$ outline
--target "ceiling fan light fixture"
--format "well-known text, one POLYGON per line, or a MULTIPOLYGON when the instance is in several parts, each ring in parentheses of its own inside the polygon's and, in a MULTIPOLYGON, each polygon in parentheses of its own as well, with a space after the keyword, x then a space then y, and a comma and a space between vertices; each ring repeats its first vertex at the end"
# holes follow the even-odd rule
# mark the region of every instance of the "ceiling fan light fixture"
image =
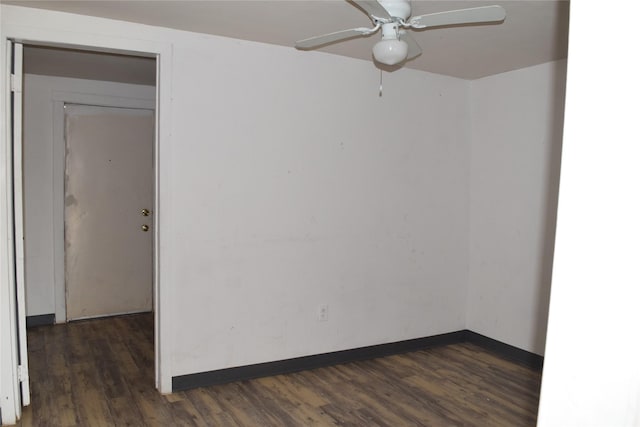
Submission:
POLYGON ((406 59, 408 54, 408 45, 404 40, 394 39, 383 39, 376 43, 373 48, 373 57, 379 62, 388 65, 394 65, 399 63, 406 59))

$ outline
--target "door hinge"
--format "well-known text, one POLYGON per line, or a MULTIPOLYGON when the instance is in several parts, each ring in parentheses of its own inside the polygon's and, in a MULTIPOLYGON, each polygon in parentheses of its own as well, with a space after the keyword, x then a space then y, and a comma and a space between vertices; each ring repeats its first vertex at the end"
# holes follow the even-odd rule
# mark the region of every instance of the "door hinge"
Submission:
POLYGON ((14 92, 21 93, 22 91, 22 75, 11 74, 10 79, 11 91, 14 92))
POLYGON ((29 377, 28 373, 28 369, 23 365, 18 365, 18 380, 19 382, 23 382, 28 381, 29 377))

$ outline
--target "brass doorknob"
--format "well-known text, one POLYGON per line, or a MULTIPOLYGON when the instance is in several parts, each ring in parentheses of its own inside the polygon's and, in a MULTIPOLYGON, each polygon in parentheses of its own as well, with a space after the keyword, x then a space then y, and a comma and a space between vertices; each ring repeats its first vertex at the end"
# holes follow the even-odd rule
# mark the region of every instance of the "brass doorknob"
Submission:
POLYGON ((149 216, 150 212, 148 209, 142 209, 141 213, 143 217, 144 216, 149 216))
POLYGON ((147 232, 149 230, 149 226, 145 224, 146 225, 142 225, 142 231, 147 232))

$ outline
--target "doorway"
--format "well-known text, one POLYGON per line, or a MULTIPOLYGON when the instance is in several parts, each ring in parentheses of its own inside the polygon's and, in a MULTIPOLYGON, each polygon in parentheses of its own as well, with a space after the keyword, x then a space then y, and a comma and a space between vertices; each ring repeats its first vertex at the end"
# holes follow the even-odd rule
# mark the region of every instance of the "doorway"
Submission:
MULTIPOLYGON (((24 150, 26 297, 28 318, 54 314, 56 324, 83 317, 81 308, 71 316, 67 316, 67 252, 69 248, 66 239, 67 230, 65 216, 70 200, 65 193, 72 177, 67 169, 66 105, 77 104, 122 109, 113 111, 155 110, 155 59, 71 49, 52 48, 26 45, 24 49, 24 150)), ((118 174, 110 174, 107 167, 96 181, 108 186, 110 181, 118 178, 123 189, 133 187, 142 182, 149 188, 141 201, 149 212, 153 212, 153 172, 148 172, 143 181, 136 177, 135 171, 127 173, 131 182, 126 184, 118 174)), ((148 125, 145 145, 136 144, 146 149, 145 160, 137 159, 153 170, 153 124, 147 119, 148 125)), ((101 139, 90 138, 79 147, 91 146, 94 153, 113 145, 117 142, 88 143, 101 139)), ((105 296, 94 287, 93 292, 86 291, 85 302, 105 296)), ((85 282, 111 282, 103 277, 85 277, 85 282)), ((103 126, 99 133, 116 131, 119 125, 114 125, 115 129, 103 126)), ((125 313, 126 308, 120 311, 105 311, 93 315, 125 313)), ((148 244, 153 245, 153 230, 146 233, 148 244)), ((152 254, 149 261, 139 263, 146 269, 154 259, 152 254)), ((122 148, 122 157, 131 150, 131 146, 122 148)), ((73 260, 76 266, 82 267, 79 261, 87 262, 86 256, 84 260, 73 260)), ((75 171, 90 176, 90 170, 83 172, 75 171)), ((112 164, 116 153, 110 153, 112 164)), ((98 196, 93 203, 101 203, 98 196)), ((82 152, 78 147, 73 153, 82 152)), ((95 163, 91 170, 97 171, 95 163)), ((89 116, 81 115, 85 121, 89 116)))
MULTIPOLYGON (((154 227, 152 231, 154 244, 153 275, 153 305, 155 386, 161 393, 170 393, 172 389, 171 382, 170 355, 172 312, 168 309, 173 287, 171 280, 161 280, 170 270, 159 249, 164 241, 169 240, 170 211, 159 208, 171 197, 164 197, 168 191, 168 185, 159 185, 161 175, 167 176, 170 168, 170 156, 164 154, 171 152, 171 83, 173 79, 172 44, 167 41, 160 41, 123 37, 120 33, 107 31, 102 36, 86 33, 71 32, 63 26, 42 27, 25 25, 19 18, 16 22, 9 21, 2 28, 3 43, 0 47, 3 73, 3 95, 6 107, 2 119, 3 124, 13 123, 13 111, 9 103, 14 91, 14 83, 22 84, 18 78, 14 80, 12 48, 15 39, 32 46, 65 48, 93 53, 99 52, 121 54, 126 57, 151 59, 156 71, 151 89, 153 100, 142 100, 156 110, 154 145, 154 227)), ((20 416, 20 378, 28 378, 28 371, 14 358, 4 358, 1 366, 3 378, 12 379, 2 382, 2 420, 12 420, 20 416)), ((3 220, 0 229, 3 239, 10 244, 2 248, 0 260, 4 271, 17 273, 18 269, 13 256, 13 240, 17 234, 12 228, 14 209, 9 196, 22 188, 17 189, 11 176, 7 175, 1 186, 2 200, 0 214, 3 220)), ((23 310, 21 317, 15 314, 25 300, 24 295, 20 298, 2 298, 2 312, 14 315, 3 315, 2 330, 3 342, 14 357, 19 350, 18 336, 27 336, 10 319, 15 318, 16 322, 24 322, 26 317, 23 310)), ((13 169, 13 161, 11 155, 13 140, 11 132, 1 132, 0 137, 3 146, 2 165, 5 172, 13 169)), ((11 296, 20 290, 16 278, 7 273, 0 278, 3 295, 11 296)), ((86 93, 74 93, 71 102, 95 104, 86 93)), ((59 273, 57 268, 53 279, 51 275, 45 277, 29 276, 30 282, 46 281, 51 282, 59 273)), ((36 213, 52 224, 56 220, 52 210, 36 213)), ((61 108, 59 98, 43 101, 52 109, 61 108)), ((51 156, 47 149, 52 150, 53 143, 41 145, 43 157, 51 156)), ((40 120, 51 124, 53 114, 50 109, 40 120)), ((48 287, 44 295, 51 300, 55 299, 54 291, 48 287)), ((123 99, 139 102, 139 98, 125 92, 123 99)), ((65 170, 57 162, 49 161, 50 168, 65 170)), ((50 194, 45 197, 52 203, 60 200, 64 203, 63 198, 54 198, 50 194)), ((53 247, 51 238, 47 245, 40 245, 42 250, 53 247)), ((50 270, 61 263, 48 261, 50 270)), ((49 181, 42 186, 43 190, 54 185, 49 181)), ((53 90, 52 97, 60 94, 53 90)))
MULTIPOLYGON (((154 310, 154 226, 156 182, 155 174, 156 94, 155 79, 156 59, 70 49, 26 45, 24 63, 24 105, 25 251, 27 318, 47 315, 57 323, 88 318, 154 310), (112 262, 118 258, 122 261, 123 250, 112 248, 106 252, 103 245, 120 233, 116 225, 125 226, 134 221, 137 225, 135 233, 130 229, 128 235, 139 239, 125 245, 144 258, 117 269, 112 262), (70 186, 92 180, 97 186, 87 192, 94 197, 83 209, 94 221, 89 228, 74 228, 67 219, 69 208, 87 201, 78 195, 82 190, 70 186), (75 266, 91 274, 82 278, 83 294, 74 293, 69 287, 68 261, 73 257, 75 266), (72 230, 100 245, 90 251, 84 245, 79 257, 73 250, 77 245, 65 237, 72 230), (69 163, 79 159, 83 148, 100 155, 94 158, 82 156, 80 170, 69 167, 69 163), (118 202, 106 197, 107 193, 122 195, 132 188, 136 190, 135 197, 118 202), (113 210, 131 204, 131 215, 113 220, 113 210), (135 282, 144 284, 142 296, 123 293, 122 285, 129 291, 135 282), (72 146, 67 146, 69 129, 73 135, 93 135, 72 146), (99 214, 112 208, 110 225, 105 225, 99 214), (110 303, 104 291, 109 291, 121 303, 133 303, 119 306, 110 303), (79 294, 84 307, 71 302, 79 294), (84 256, 96 251, 101 254, 91 260, 84 256), (90 233, 99 229, 102 234, 96 237, 90 233), (101 163, 111 165, 111 169, 100 167, 101 163), (141 229, 142 225, 149 227, 146 232, 141 229), (104 307, 95 311, 96 304, 104 307), (141 182, 146 190, 139 190, 141 182), (123 165, 129 172, 123 174, 123 165), (101 275, 94 274, 101 268, 101 275)), ((148 333, 153 336, 157 323, 153 322, 148 333)))

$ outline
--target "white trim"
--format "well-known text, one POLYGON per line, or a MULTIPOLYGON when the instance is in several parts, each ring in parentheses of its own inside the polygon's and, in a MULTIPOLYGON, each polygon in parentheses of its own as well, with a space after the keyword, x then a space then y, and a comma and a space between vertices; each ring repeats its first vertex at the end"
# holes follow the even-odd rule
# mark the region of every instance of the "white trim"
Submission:
POLYGON ((13 206, 12 147, 11 122, 11 41, 3 38, 0 44, 3 76, 0 80, 0 91, 4 98, 1 103, 0 126, 4 131, 0 136, 2 143, 0 147, 0 201, 0 335, 3 350, 0 354, 0 409, 3 423, 14 424, 21 414, 17 354, 18 350, 17 329, 15 322, 16 317, 14 259, 13 206), (10 346, 7 351, 6 342, 10 346))
POLYGON ((18 340, 19 354, 18 379, 21 392, 21 406, 28 406, 30 402, 29 382, 23 380, 28 377, 28 360, 26 322, 25 282, 24 215, 23 149, 23 47, 21 43, 14 43, 12 84, 13 100, 12 112, 13 116, 13 166, 14 210, 15 263, 15 270, 18 340))
MULTIPOLYGON (((53 235, 55 322, 60 323, 66 322, 66 302, 65 269, 64 202, 65 153, 64 130, 64 104, 78 104, 108 107, 154 110, 156 106, 154 99, 131 98, 63 91, 53 91, 51 97, 53 104, 53 178, 52 182, 53 194, 53 235)), ((154 198, 156 195, 155 186, 158 181, 154 181, 154 198)), ((154 162, 154 167, 158 166, 154 162)))
POLYGON ((156 107, 155 98, 137 98, 117 96, 103 95, 69 91, 53 91, 51 98, 54 101, 60 101, 66 103, 104 107, 109 107, 154 110, 156 107))
POLYGON ((171 303, 174 299, 174 285, 170 262, 162 263, 162 247, 168 244, 159 237, 164 236, 171 236, 172 213, 170 196, 171 182, 171 166, 172 136, 171 132, 172 104, 172 79, 173 45, 169 44, 163 44, 163 49, 156 57, 156 143, 154 147, 155 187, 154 202, 155 219, 154 236, 154 278, 155 326, 156 330, 155 349, 156 387, 164 394, 172 393, 171 351, 173 343, 173 336, 174 312, 171 303))
MULTIPOLYGON (((84 32, 80 33, 56 29, 27 26, 6 22, 0 29, 2 72, 6 74, 7 67, 6 46, 7 40, 13 39, 35 44, 52 45, 115 52, 126 52, 146 56, 155 56, 157 65, 156 88, 156 138, 154 147, 155 173, 155 199, 156 227, 154 227, 154 254, 155 349, 156 387, 163 393, 171 393, 172 388, 171 360, 173 313, 170 303, 173 299, 172 273, 168 262, 162 262, 162 247, 169 244, 162 239, 171 235, 170 231, 171 217, 170 202, 171 114, 171 91, 173 52, 173 45, 169 42, 157 42, 84 32)), ((9 242, 13 234, 6 228, 10 208, 6 203, 12 184, 3 176, 0 180, 0 237, 3 242, 9 242)), ((13 259, 6 251, 8 245, 2 244, 0 255, 0 266, 4 272, 13 265, 13 259)), ((5 273, 0 278, 0 296, 4 296, 13 286, 10 276, 5 273)), ((4 423, 13 418, 13 410, 5 410, 4 403, 16 397, 4 396, 4 386, 2 386, 2 414, 4 423)), ((7 134, 2 134, 0 142, 0 154, 8 149, 7 134)), ((10 300, 0 301, 0 313, 15 306, 10 300)), ((2 86, 0 93, 7 94, 8 75, 0 79, 2 86)), ((10 340, 5 335, 6 330, 4 325, 0 330, 3 345, 10 340)), ((4 170, 11 164, 4 155, 0 163, 4 170)), ((9 112, 3 111, 0 115, 4 126, 9 112)), ((6 365, 4 360, 0 366, 3 371, 6 365)))

